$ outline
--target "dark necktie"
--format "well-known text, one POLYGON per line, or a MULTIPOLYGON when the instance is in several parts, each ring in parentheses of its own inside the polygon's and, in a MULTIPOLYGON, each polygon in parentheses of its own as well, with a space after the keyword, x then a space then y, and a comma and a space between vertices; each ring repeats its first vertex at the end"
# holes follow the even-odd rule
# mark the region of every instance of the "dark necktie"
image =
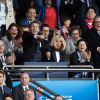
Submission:
POLYGON ((0 94, 4 94, 3 91, 2 87, 0 87, 0 94))
POLYGON ((26 91, 28 88, 29 87, 25 87, 24 91, 26 91))

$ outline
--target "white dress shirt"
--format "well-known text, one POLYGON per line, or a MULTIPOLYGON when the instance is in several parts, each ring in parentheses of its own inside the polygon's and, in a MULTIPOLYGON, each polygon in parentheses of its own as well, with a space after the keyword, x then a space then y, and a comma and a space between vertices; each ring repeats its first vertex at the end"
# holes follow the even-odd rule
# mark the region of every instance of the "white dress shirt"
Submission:
POLYGON ((24 91, 27 89, 29 89, 29 87, 27 86, 22 86, 24 91))
POLYGON ((100 37, 100 31, 97 31, 99 35, 100 37))
POLYGON ((60 60, 60 55, 59 51, 54 52, 56 53, 57 62, 61 61, 60 60))

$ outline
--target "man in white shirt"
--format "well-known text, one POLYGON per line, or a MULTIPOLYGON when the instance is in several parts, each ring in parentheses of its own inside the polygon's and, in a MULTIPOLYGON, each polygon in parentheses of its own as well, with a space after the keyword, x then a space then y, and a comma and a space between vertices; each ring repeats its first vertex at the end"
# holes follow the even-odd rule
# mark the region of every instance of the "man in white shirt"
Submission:
POLYGON ((88 44, 89 48, 91 51, 93 64, 94 68, 100 68, 100 33, 99 35, 100 27, 100 16, 96 16, 93 23, 94 24, 94 28, 93 28, 88 31, 87 32, 85 38, 84 38, 88 44))
POLYGON ((20 77, 20 82, 22 83, 12 89, 13 100, 24 100, 24 94, 25 90, 30 89, 32 89, 34 92, 34 88, 30 85, 29 84, 30 80, 29 76, 27 72, 23 72, 20 77))

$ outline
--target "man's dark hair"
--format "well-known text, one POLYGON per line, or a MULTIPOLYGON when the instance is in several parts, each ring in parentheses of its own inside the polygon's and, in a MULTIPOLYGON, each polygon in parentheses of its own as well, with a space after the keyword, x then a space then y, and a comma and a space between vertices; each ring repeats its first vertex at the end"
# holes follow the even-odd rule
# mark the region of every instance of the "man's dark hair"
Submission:
POLYGON ((47 24, 43 24, 41 28, 42 31, 43 27, 48 27, 49 29, 49 25, 47 24))
POLYGON ((30 6, 28 7, 26 12, 28 13, 29 10, 32 9, 36 10, 36 8, 32 6, 30 6))
POLYGON ((4 94, 4 100, 7 96, 8 97, 12 98, 12 95, 10 94, 4 94))
POLYGON ((92 6, 91 6, 87 8, 85 12, 85 14, 90 10, 88 9, 93 9, 95 13, 97 12, 95 8, 92 6))

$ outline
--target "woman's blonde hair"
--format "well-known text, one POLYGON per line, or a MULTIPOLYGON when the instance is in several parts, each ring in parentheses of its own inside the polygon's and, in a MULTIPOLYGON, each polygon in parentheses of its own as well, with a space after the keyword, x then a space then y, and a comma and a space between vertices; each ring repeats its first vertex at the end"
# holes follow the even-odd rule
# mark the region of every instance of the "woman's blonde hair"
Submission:
POLYGON ((51 45, 50 43, 51 47, 54 47, 54 45, 56 41, 57 40, 61 40, 62 41, 62 45, 60 49, 63 50, 65 50, 66 46, 66 43, 63 37, 59 35, 55 35, 55 37, 54 35, 51 41, 51 45))

